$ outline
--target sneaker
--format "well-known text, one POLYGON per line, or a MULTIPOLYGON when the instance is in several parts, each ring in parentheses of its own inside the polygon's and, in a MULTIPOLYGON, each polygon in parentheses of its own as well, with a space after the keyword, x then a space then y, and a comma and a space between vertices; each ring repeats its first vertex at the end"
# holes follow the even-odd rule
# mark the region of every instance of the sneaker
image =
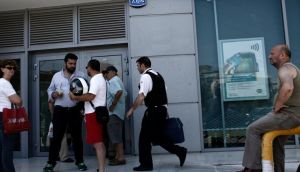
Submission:
POLYGON ((87 170, 87 166, 82 162, 77 164, 76 164, 79 170, 82 171, 86 171, 87 170))
POLYGON ((53 172, 54 166, 54 165, 47 163, 45 167, 43 168, 43 172, 53 172))

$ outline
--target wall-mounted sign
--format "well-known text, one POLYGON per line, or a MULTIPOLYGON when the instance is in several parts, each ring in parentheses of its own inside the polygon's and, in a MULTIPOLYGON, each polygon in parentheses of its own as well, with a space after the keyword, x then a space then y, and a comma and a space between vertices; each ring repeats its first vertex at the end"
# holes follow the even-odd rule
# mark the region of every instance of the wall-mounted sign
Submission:
POLYGON ((219 40, 219 61, 221 85, 221 89, 224 101, 254 100, 261 99, 269 99, 269 94, 266 63, 264 43, 264 38, 249 38, 245 39, 241 39, 219 40))
POLYGON ((138 7, 136 8, 141 7, 142 7, 146 5, 147 4, 147 0, 129 0, 129 5, 132 7, 138 7))

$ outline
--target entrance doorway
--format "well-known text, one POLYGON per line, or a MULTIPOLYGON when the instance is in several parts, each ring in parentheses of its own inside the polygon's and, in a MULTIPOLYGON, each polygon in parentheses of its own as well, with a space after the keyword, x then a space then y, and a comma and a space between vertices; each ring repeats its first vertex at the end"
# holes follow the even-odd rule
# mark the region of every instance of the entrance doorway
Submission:
MULTIPOLYGON (((85 68, 89 60, 96 59, 100 61, 101 67, 101 71, 105 69, 108 65, 114 65, 118 70, 118 74, 123 81, 126 90, 128 87, 128 77, 127 73, 128 69, 127 58, 127 49, 123 48, 117 48, 115 49, 91 50, 75 51, 71 51, 53 52, 37 54, 33 55, 33 64, 32 62, 33 72, 32 95, 33 101, 32 106, 35 119, 33 119, 33 149, 33 156, 48 156, 49 142, 48 134, 48 130, 51 120, 51 116, 50 112, 48 108, 48 101, 47 89, 50 84, 52 78, 55 73, 61 70, 64 66, 64 58, 67 53, 75 53, 78 57, 77 66, 77 70, 84 72, 87 78, 86 70, 85 68)), ((93 155, 95 154, 93 149, 90 145, 84 144, 84 155, 93 155)), ((130 134, 128 129, 128 132, 125 132, 125 138, 126 152, 130 151, 131 145, 126 145, 127 138, 130 139, 130 134)), ((85 124, 83 124, 83 140, 85 144, 85 124)))

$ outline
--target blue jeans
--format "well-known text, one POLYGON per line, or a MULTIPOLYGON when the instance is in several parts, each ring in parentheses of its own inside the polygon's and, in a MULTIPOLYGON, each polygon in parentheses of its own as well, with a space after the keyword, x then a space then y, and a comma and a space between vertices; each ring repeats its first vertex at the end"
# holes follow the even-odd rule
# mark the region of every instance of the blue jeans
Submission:
POLYGON ((15 134, 4 134, 3 128, 2 117, 2 112, 0 112, 0 172, 15 172, 15 170, 13 162, 13 150, 15 134))

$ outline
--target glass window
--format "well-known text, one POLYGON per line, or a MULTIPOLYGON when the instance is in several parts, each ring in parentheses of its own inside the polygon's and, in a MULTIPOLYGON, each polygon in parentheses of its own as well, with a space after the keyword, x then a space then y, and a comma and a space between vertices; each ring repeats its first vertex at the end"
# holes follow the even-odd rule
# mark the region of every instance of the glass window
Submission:
POLYGON ((265 46, 266 57, 273 46, 279 43, 284 43, 283 19, 280 0, 267 0, 263 1, 257 0, 195 0, 196 12, 196 21, 200 77, 201 93, 202 119, 203 123, 204 148, 240 147, 244 146, 245 134, 245 129, 248 125, 268 112, 272 109, 272 104, 274 96, 277 90, 277 82, 276 69, 270 65, 266 58, 267 69, 268 75, 269 99, 240 101, 223 101, 220 89, 220 85, 218 57, 218 41, 222 40, 233 39, 252 38, 263 37, 265 46))
POLYGON ((300 29, 299 31, 300 25, 299 19, 300 15, 300 1, 298 0, 286 0, 286 1, 287 21, 288 25, 289 38, 290 46, 292 54, 292 59, 293 63, 298 64, 300 65, 300 29))
POLYGON ((298 0, 286 0, 286 4, 287 20, 289 36, 290 47, 292 54, 292 62, 298 66, 299 68, 300 64, 300 29, 299 31, 300 25, 299 19, 300 15, 300 1, 298 0))

